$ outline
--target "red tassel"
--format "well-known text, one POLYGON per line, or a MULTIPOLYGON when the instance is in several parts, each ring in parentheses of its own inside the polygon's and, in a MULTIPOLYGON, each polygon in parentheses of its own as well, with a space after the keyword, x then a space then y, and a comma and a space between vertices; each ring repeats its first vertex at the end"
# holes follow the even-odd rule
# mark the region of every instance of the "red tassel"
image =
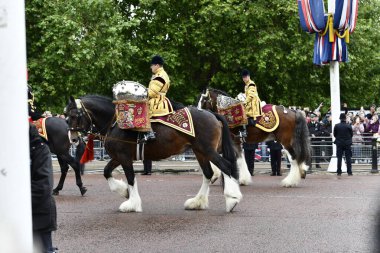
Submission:
POLYGON ((94 160, 94 135, 90 135, 92 134, 88 135, 88 141, 86 145, 85 151, 81 158, 80 163, 83 164, 84 164, 90 161, 94 160))

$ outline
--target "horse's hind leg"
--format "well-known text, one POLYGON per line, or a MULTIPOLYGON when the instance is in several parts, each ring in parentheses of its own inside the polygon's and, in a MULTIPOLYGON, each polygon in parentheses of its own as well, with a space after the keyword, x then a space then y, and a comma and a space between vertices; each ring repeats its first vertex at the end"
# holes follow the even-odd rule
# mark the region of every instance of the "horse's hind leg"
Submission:
POLYGON ((61 175, 57 187, 53 189, 53 195, 59 195, 59 191, 63 189, 64 182, 69 168, 69 166, 61 157, 57 155, 57 156, 61 171, 61 175))
POLYGON ((250 185, 252 182, 252 180, 250 172, 249 172, 245 158, 244 154, 243 156, 243 152, 240 148, 237 152, 237 165, 239 172, 239 181, 240 185, 250 185))
POLYGON ((64 154, 66 155, 62 155, 62 159, 68 162, 70 166, 74 169, 76 181, 76 183, 80 190, 82 196, 86 193, 87 189, 88 188, 84 187, 81 179, 80 167, 80 163, 70 155, 68 154, 64 154))
MULTIPOLYGON (((209 191, 210 179, 215 177, 213 175, 213 170, 210 165, 209 161, 206 160, 200 157, 200 155, 196 155, 203 172, 203 180, 202 185, 199 191, 196 196, 187 200, 184 204, 184 206, 186 210, 199 210, 208 208, 208 201, 209 191)), ((220 174, 220 170, 216 167, 215 167, 218 172, 219 170, 219 176, 220 174)))
POLYGON ((215 164, 217 167, 221 169, 224 180, 224 194, 226 201, 226 210, 227 212, 231 212, 234 208, 240 201, 242 199, 242 195, 240 190, 238 181, 234 178, 233 178, 229 175, 226 174, 228 170, 228 166, 233 166, 226 160, 222 157, 221 157, 217 153, 213 154, 211 158, 211 162, 215 164))
POLYGON ((291 165, 289 175, 288 173, 287 177, 282 180, 282 186, 287 187, 293 187, 297 186, 300 182, 301 178, 301 170, 307 169, 307 165, 305 168, 300 168, 296 160, 293 160, 292 157, 288 151, 287 150, 285 151, 291 165))

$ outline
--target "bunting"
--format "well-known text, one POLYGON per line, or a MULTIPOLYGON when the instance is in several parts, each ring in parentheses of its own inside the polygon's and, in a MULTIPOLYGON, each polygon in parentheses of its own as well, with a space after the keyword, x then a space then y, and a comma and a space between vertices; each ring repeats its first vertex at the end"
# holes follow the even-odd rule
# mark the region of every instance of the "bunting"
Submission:
POLYGON ((358 6, 358 0, 335 0, 335 8, 334 15, 326 13, 323 0, 297 0, 300 19, 301 28, 308 33, 316 33, 315 37, 313 63, 317 65, 323 65, 327 64, 331 61, 348 62, 348 56, 347 43, 349 43, 349 34, 355 30, 357 18, 358 6))

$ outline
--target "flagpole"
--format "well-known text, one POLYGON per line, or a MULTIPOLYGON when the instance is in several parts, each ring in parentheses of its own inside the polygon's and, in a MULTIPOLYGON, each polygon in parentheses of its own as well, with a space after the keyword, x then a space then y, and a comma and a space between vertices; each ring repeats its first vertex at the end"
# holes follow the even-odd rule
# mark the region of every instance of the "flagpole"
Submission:
MULTIPOLYGON (((332 126, 332 132, 335 125, 340 122, 339 117, 341 109, 340 94, 340 83, 339 62, 337 61, 330 61, 330 90, 331 104, 332 126)), ((333 152, 327 171, 330 172, 337 172, 337 164, 336 149, 336 145, 332 144, 333 146, 333 152)), ((328 0, 328 12, 334 15, 335 11, 335 0, 328 0)), ((347 170, 344 160, 342 158, 342 172, 346 172, 347 170)), ((333 143, 336 137, 332 136, 333 143)))

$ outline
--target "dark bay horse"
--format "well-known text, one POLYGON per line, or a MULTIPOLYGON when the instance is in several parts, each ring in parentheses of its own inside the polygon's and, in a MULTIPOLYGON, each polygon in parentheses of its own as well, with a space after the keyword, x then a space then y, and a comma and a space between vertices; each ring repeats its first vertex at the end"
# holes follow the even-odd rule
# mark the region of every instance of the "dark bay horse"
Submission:
MULTIPOLYGON (((270 140, 275 140, 280 142, 286 151, 289 160, 291 164, 290 172, 287 177, 282 180, 282 185, 285 187, 293 187, 297 186, 302 178, 305 178, 308 167, 306 164, 310 161, 311 149, 309 138, 309 132, 307 126, 305 117, 298 111, 289 110, 281 106, 275 106, 279 117, 279 126, 272 132, 266 132, 254 126, 247 126, 248 137, 245 139, 247 143, 257 143, 270 140)), ((208 109, 214 112, 217 112, 217 97, 219 94, 229 96, 226 92, 211 88, 208 88, 205 93, 200 95, 198 103, 198 108, 208 109)), ((238 165, 241 165, 240 174, 244 175, 244 165, 246 168, 245 160, 243 155, 238 155, 238 165), (239 158, 242 158, 243 162, 239 162, 239 158)), ((238 136, 240 127, 230 129, 235 136, 238 136)), ((239 138, 235 138, 239 147, 241 143, 239 138)))
POLYGON ((59 191, 63 189, 64 182, 70 165, 73 169, 75 171, 76 183, 80 191, 82 196, 86 193, 87 189, 83 185, 81 178, 81 171, 80 159, 83 154, 85 149, 85 145, 83 141, 79 138, 78 139, 79 142, 77 148, 76 157, 74 158, 70 155, 70 151, 71 143, 68 135, 69 133, 69 128, 66 120, 58 117, 48 117, 45 122, 46 126, 46 130, 48 138, 47 142, 51 152, 57 155, 57 157, 61 170, 61 176, 59 182, 57 186, 53 191, 53 195, 58 195, 59 191))
POLYGON ((123 212, 142 212, 141 199, 138 192, 137 182, 133 168, 133 160, 145 159, 157 161, 184 152, 186 148, 191 147, 203 171, 203 183, 197 195, 185 201, 185 209, 204 209, 208 207, 209 186, 213 173, 210 162, 217 166, 222 172, 224 180, 224 194, 226 201, 226 211, 230 213, 242 197, 238 183, 238 176, 235 153, 227 123, 220 115, 215 115, 209 112, 192 107, 188 107, 194 123, 195 137, 183 133, 159 123, 152 123, 152 128, 156 134, 156 140, 149 142, 142 146, 137 144, 138 132, 120 129, 117 125, 112 125, 115 121, 115 106, 109 98, 93 95, 88 95, 78 99, 71 98, 66 108, 66 112, 69 125, 71 131, 91 131, 95 128, 99 131, 99 135, 104 136, 104 145, 111 159, 104 169, 104 175, 108 182, 111 191, 117 192, 128 199, 120 205, 119 210, 123 212), (122 180, 113 179, 112 171, 121 164, 127 179, 127 184, 122 180), (223 158, 218 152, 218 147, 222 147, 223 158))

